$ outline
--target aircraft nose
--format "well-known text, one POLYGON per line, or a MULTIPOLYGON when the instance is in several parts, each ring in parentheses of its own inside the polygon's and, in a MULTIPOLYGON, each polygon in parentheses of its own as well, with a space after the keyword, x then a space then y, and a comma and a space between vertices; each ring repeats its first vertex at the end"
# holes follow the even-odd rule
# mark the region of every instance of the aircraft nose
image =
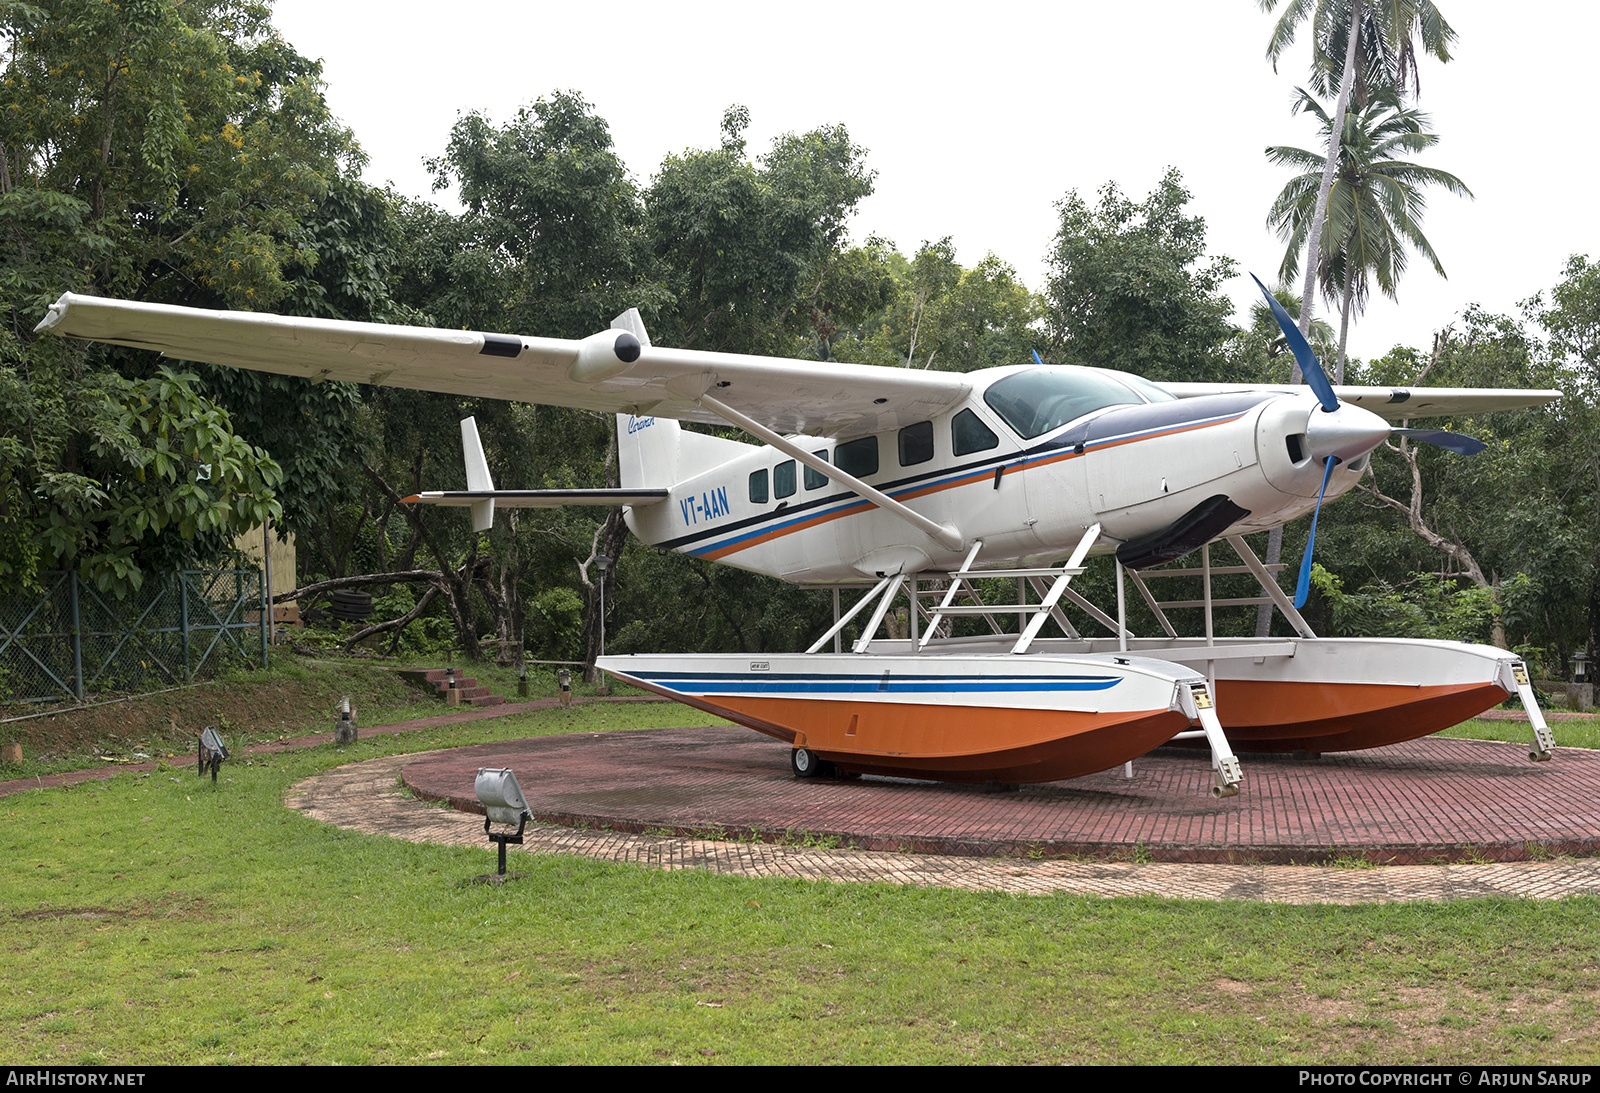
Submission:
POLYGON ((1317 409, 1310 414, 1306 426, 1307 446, 1318 463, 1324 462, 1330 457, 1336 457, 1342 462, 1347 463, 1374 449, 1388 437, 1390 430, 1389 422, 1370 411, 1348 404, 1342 404, 1336 411, 1328 412, 1317 409))

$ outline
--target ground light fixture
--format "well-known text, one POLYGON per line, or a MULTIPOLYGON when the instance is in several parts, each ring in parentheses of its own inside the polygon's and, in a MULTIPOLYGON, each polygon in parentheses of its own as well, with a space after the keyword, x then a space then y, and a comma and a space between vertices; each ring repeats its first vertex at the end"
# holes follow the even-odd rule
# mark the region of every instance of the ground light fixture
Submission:
POLYGON ((227 747, 215 728, 207 725, 200 736, 197 749, 198 773, 202 778, 207 769, 211 770, 212 782, 216 782, 221 763, 230 756, 227 747))
POLYGON ((489 839, 499 847, 498 874, 503 877, 506 872, 506 844, 511 843, 521 845, 526 822, 530 815, 525 798, 511 768, 479 768, 474 785, 475 795, 485 811, 484 830, 489 839), (515 833, 492 831, 491 824, 516 825, 515 833))

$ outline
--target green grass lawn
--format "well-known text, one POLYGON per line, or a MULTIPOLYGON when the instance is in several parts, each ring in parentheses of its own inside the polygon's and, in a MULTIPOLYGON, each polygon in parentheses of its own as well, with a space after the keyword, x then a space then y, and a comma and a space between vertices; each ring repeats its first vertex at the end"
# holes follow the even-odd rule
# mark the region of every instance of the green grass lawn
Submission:
MULTIPOLYGON (((185 767, 0 799, 5 959, 0 964, 0 1015, 10 1063, 911 1062, 1370 1062, 1593 1063, 1600 1058, 1600 900, 1478 901, 1343 908, 1007 895, 660 872, 569 858, 522 858, 522 878, 499 888, 469 882, 494 868, 494 849, 423 846, 331 829, 282 806, 291 785, 321 769, 382 755, 546 733, 706 723, 687 707, 635 704, 578 708, 229 762, 216 789, 185 767)), ((1516 738, 1524 726, 1488 723, 1516 738)))
MULTIPOLYGON (((1475 739, 1500 740, 1524 744, 1532 744, 1532 731, 1527 722, 1498 720, 1490 721, 1474 719, 1441 732, 1441 736, 1475 739)), ((1549 726, 1557 746, 1567 747, 1600 748, 1600 720, 1588 717, 1581 719, 1550 721, 1549 726)))

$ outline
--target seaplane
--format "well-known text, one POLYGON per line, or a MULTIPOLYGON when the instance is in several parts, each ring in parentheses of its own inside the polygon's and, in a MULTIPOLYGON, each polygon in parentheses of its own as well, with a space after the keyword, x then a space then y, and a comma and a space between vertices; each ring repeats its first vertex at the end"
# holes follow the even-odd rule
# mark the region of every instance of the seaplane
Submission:
POLYGON ((467 489, 416 494, 412 502, 469 508, 475 530, 491 528, 497 506, 623 505, 630 531, 653 546, 833 591, 835 623, 802 654, 637 654, 601 657, 599 667, 622 680, 785 741, 796 777, 876 775, 1003 784, 1055 781, 1113 768, 1168 743, 1210 749, 1210 793, 1237 796, 1243 777, 1238 751, 1330 752, 1378 747, 1430 734, 1519 695, 1532 720, 1531 760, 1549 759, 1553 745, 1519 658, 1501 648, 1445 641, 1319 638, 1302 616, 1312 547, 1308 544, 1294 601, 1244 538, 1311 514, 1356 485, 1377 446, 1397 435, 1467 454, 1483 446, 1468 436, 1393 424, 1414 419, 1535 407, 1559 397, 1559 391, 1334 387, 1291 319, 1267 293, 1309 386, 1156 383, 1118 371, 1032 362, 962 374, 655 347, 634 308, 591 337, 571 340, 194 309, 64 294, 36 330, 155 351, 169 357, 296 376, 581 408, 615 415, 620 487, 584 490, 496 490, 473 418, 462 423, 467 489), (1293 636, 1268 640, 1216 636, 1213 609, 1266 602, 1281 612, 1293 636), (1100 558, 1115 568, 1115 605, 1096 605, 1071 584, 1100 558), (1200 579, 1200 599, 1161 601, 1150 588, 1158 575, 1200 579), (1161 630, 1136 636, 1128 626, 1128 585, 1142 598, 1161 630), (1254 578, 1261 596, 1217 598, 1212 580, 1254 578), (1201 607, 1204 632, 1179 635, 1171 613, 1201 607), (737 427, 758 444, 683 429, 685 422, 737 427), (1212 565, 1215 543, 1230 546, 1237 564, 1212 565), (849 610, 841 610, 841 589, 857 590, 849 610), (1198 551, 1199 565, 1171 566, 1198 551))

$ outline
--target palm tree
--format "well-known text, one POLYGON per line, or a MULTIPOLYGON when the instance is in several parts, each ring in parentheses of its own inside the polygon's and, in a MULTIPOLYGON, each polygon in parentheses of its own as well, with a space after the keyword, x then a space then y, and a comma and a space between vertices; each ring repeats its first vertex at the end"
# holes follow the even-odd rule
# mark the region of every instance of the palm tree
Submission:
MULTIPOLYGON (((1275 362, 1290 352, 1287 337, 1280 328, 1268 304, 1264 301, 1253 304, 1250 310, 1250 323, 1245 332, 1246 338, 1262 347, 1269 362, 1275 362)), ((1333 342, 1333 330, 1325 321, 1318 319, 1312 321, 1307 339, 1320 359, 1330 355, 1333 342)), ((1271 293, 1290 316, 1298 316, 1301 308, 1301 299, 1284 278, 1271 293)))
MULTIPOLYGON (((1274 65, 1293 42, 1300 24, 1310 17, 1313 43, 1313 88, 1325 87, 1336 69, 1341 73, 1334 117, 1345 117, 1357 72, 1357 57, 1362 57, 1362 74, 1371 73, 1383 84, 1400 88, 1409 74, 1415 91, 1419 90, 1415 62, 1415 43, 1420 39, 1423 48, 1443 62, 1450 60, 1449 45, 1457 37, 1430 0, 1288 0, 1266 50, 1274 65), (1342 46, 1343 66, 1334 68, 1342 46)), ((1329 145, 1307 240, 1307 255, 1299 327, 1302 334, 1308 334, 1314 314, 1316 279, 1327 206, 1339 155, 1342 127, 1330 127, 1329 145)), ((1276 565, 1280 554, 1282 527, 1270 531, 1267 561, 1276 565)), ((1267 636, 1272 609, 1264 604, 1258 614, 1257 636, 1267 636)), ((1263 11, 1270 12, 1278 6, 1278 0, 1258 0, 1263 11)), ((1293 370, 1293 383, 1303 381, 1298 363, 1293 370)))
MULTIPOLYGON (((1397 158, 1420 153, 1438 142, 1438 136, 1428 131, 1428 116, 1403 105, 1392 88, 1380 88, 1371 94, 1365 106, 1347 111, 1343 120, 1338 167, 1328 197, 1316 273, 1326 299, 1341 302, 1341 322, 1335 383, 1343 383, 1350 313, 1363 310, 1373 281, 1384 295, 1395 299, 1397 282, 1407 266, 1409 249, 1422 254, 1442 278, 1446 271, 1419 225, 1426 203, 1423 188, 1435 185, 1455 194, 1472 197, 1470 189, 1455 175, 1397 158)), ((1303 149, 1275 146, 1266 151, 1271 162, 1301 169, 1275 200, 1267 221, 1288 244, 1279 275, 1285 281, 1294 278, 1312 221, 1323 156, 1303 149)), ((1314 98, 1303 92, 1298 108, 1317 116, 1325 133, 1332 127, 1331 117, 1314 98)))
MULTIPOLYGON (((1456 36, 1431 0, 1289 0, 1273 31, 1267 53, 1274 65, 1293 42, 1300 24, 1310 18, 1313 43, 1313 89, 1327 93, 1333 71, 1341 72, 1334 117, 1345 117, 1357 76, 1359 55, 1363 103, 1369 81, 1402 89, 1408 75, 1415 91, 1419 88, 1416 66, 1416 43, 1443 62, 1450 60, 1449 47, 1456 36), (1334 69, 1342 51, 1342 66, 1334 69)), ((1342 127, 1329 127, 1329 145, 1323 161, 1323 173, 1307 238, 1308 251, 1302 295, 1307 302, 1300 319, 1302 333, 1307 332, 1314 310, 1314 289, 1327 206, 1339 155, 1342 127)), ((1264 11, 1273 12, 1280 0, 1257 0, 1264 11)))

